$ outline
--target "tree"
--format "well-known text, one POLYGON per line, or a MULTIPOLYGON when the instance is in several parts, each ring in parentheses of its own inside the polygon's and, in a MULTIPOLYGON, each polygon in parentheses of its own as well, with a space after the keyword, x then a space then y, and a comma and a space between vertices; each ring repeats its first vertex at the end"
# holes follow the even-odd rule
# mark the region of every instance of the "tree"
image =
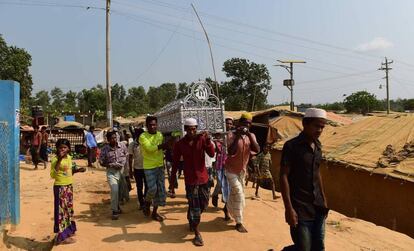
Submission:
POLYGON ((183 82, 184 83, 179 83, 177 93, 177 99, 179 99, 183 98, 188 95, 189 89, 189 85, 188 87, 187 83, 183 82))
POLYGON ((14 46, 8 46, 0 34, 0 79, 8 80, 12 80, 16 81, 20 83, 20 95, 21 103, 23 107, 28 105, 28 102, 31 96, 32 86, 33 84, 31 75, 29 69, 31 65, 31 55, 22 48, 18 48, 14 46))
POLYGON ((148 112, 148 99, 145 90, 142 86, 138 86, 140 87, 133 87, 128 90, 128 94, 126 98, 126 116, 130 116, 135 117, 139 115, 144 114, 148 112))
POLYGON ((116 83, 116 84, 112 86, 111 90, 112 98, 112 106, 114 114, 120 116, 120 115, 124 115, 126 106, 127 105, 125 102, 126 95, 126 91, 123 85, 116 83))
POLYGON ((410 110, 410 111, 414 110, 414 99, 405 99, 404 101, 403 99, 403 104, 404 110, 410 110))
POLYGON ((355 93, 354 93, 345 98, 344 103, 345 109, 346 107, 347 112, 355 112, 365 114, 374 110, 378 109, 380 104, 375 95, 367 92, 368 91, 360 91, 355 93))
POLYGON ((50 94, 53 100, 51 106, 52 104, 52 112, 56 113, 56 115, 63 111, 64 109, 64 95, 63 91, 59 88, 58 87, 54 87, 51 91, 50 94))
POLYGON ((103 89, 102 85, 97 85, 97 86, 90 89, 84 89, 80 92, 77 94, 79 110, 82 112, 87 112, 89 111, 96 114, 95 115, 96 119, 102 119, 105 117, 106 105, 106 93, 105 89, 103 89))
POLYGON ((225 99, 226 104, 226 110, 247 110, 249 111, 262 109, 266 107, 268 91, 271 89, 269 72, 264 64, 257 64, 246 59, 236 58, 232 58, 232 59, 225 61, 223 65, 223 70, 228 78, 232 80, 222 83, 220 90, 220 97, 225 99))
POLYGON ((69 111, 73 112, 78 110, 77 103, 77 93, 73 91, 68 91, 68 92, 64 94, 64 109, 65 111, 69 111))
POLYGON ((150 87, 147 94, 148 96, 149 107, 151 112, 154 112, 176 99, 177 93, 177 89, 175 83, 165 83, 158 87, 150 87))
POLYGON ((46 112, 50 112, 50 97, 48 91, 42 90, 38 92, 37 92, 35 96, 32 101, 32 105, 37 106, 41 106, 43 111, 46 112))
POLYGON ((345 108, 344 103, 340 102, 333 102, 335 103, 330 103, 320 104, 315 107, 320 108, 331 111, 341 111, 345 110, 345 108))

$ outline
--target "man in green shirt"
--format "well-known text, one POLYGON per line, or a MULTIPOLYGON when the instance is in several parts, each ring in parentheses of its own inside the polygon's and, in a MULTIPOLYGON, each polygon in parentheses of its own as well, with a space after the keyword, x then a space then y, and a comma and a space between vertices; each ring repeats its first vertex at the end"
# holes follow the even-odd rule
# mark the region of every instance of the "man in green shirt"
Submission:
POLYGON ((147 131, 141 134, 139 138, 143 159, 143 167, 148 188, 145 201, 143 212, 145 216, 150 216, 157 221, 163 221, 163 217, 157 213, 158 206, 165 206, 166 199, 164 169, 164 155, 163 150, 166 150, 167 144, 163 143, 163 135, 157 129, 157 118, 153 116, 148 116, 146 119, 146 125, 147 131), (153 207, 153 210, 151 215, 150 207, 152 203, 153 207))

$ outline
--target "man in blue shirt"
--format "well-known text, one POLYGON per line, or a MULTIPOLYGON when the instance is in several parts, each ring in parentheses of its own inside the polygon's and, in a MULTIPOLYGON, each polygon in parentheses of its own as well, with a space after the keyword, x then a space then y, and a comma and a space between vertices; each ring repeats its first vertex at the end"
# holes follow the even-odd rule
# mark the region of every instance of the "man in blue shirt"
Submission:
POLYGON ((90 126, 89 130, 86 134, 85 137, 87 148, 88 163, 88 167, 92 167, 92 162, 93 164, 96 160, 96 156, 97 144, 95 137, 94 133, 93 135, 94 127, 95 126, 90 126))

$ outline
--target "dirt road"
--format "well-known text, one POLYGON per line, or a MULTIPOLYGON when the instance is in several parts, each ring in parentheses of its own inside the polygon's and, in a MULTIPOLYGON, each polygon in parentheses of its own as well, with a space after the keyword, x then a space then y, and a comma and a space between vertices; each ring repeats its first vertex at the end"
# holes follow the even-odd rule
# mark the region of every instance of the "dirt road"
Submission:
MULTIPOLYGON (((250 233, 244 234, 239 233, 234 230, 235 222, 224 222, 222 210, 211 207, 202 216, 201 230, 205 244, 202 248, 195 248, 191 242, 193 235, 189 231, 186 216, 187 209, 182 180, 175 199, 167 198, 167 206, 161 209, 161 214, 167 218, 163 223, 154 222, 144 217, 142 212, 138 210, 136 199, 136 190, 131 191, 131 201, 122 207, 123 213, 118 221, 112 221, 110 216, 109 201, 109 191, 104 170, 94 169, 89 170, 85 173, 75 174, 75 211, 78 230, 75 244, 52 247, 51 243, 53 236, 53 180, 49 178, 49 170, 33 170, 33 166, 21 163, 21 224, 8 230, 0 246, 1 251, 5 248, 12 250, 86 250, 191 250, 267 250, 271 249, 280 250, 291 244, 288 227, 284 221, 284 210, 281 198, 272 201, 270 191, 260 190, 262 199, 252 200, 253 188, 247 187, 246 193, 245 225, 250 233)), ((326 232, 326 250, 411 250, 414 246, 414 239, 407 236, 373 224, 365 221, 347 217, 336 212, 330 212, 326 232)), ((87 164, 82 161, 80 165, 87 164)))

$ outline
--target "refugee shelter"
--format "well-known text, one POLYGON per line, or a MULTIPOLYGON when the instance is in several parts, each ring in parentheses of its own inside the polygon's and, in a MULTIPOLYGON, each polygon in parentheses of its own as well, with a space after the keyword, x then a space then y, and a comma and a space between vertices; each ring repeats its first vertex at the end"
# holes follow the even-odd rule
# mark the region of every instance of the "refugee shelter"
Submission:
MULTIPOLYGON (((407 114, 384 116, 370 116, 348 125, 340 126, 327 126, 320 139, 323 146, 323 161, 321 165, 321 172, 329 208, 351 217, 357 217, 408 235, 414 238, 414 220, 412 220, 412 212, 414 212, 414 116, 407 114)), ((269 122, 269 127, 276 129, 280 137, 274 145, 272 153, 272 173, 276 182, 276 187, 280 192, 279 176, 281 152, 284 142, 294 137, 302 130, 301 119, 288 115, 285 119, 279 118, 269 122)))

